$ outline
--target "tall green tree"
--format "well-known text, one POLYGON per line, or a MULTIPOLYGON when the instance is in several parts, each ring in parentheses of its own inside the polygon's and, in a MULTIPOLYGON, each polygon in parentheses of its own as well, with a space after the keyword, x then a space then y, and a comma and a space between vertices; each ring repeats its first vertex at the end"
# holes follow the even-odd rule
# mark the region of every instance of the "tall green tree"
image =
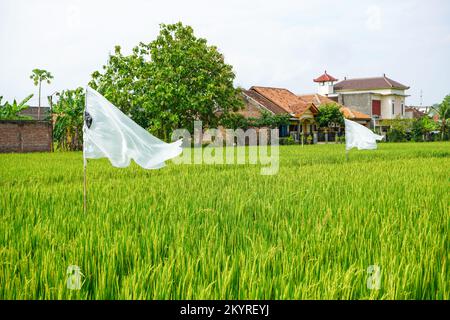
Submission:
POLYGON ((438 117, 438 121, 440 129, 441 135, 441 140, 444 140, 446 136, 448 139, 449 133, 448 123, 450 116, 450 94, 448 94, 439 105, 435 106, 432 107, 432 113, 436 114, 438 117))
POLYGON ((33 80, 35 86, 39 86, 39 96, 38 101, 39 99, 38 112, 38 119, 40 119, 41 99, 41 84, 43 81, 48 83, 49 84, 50 84, 53 77, 51 73, 49 71, 41 69, 33 69, 31 74, 29 78, 33 80))
POLYGON ((226 116, 229 112, 238 110, 244 105, 239 90, 232 85, 235 76, 231 65, 225 63, 223 55, 218 51, 217 47, 208 45, 205 39, 196 37, 192 28, 181 23, 165 25, 161 23, 159 36, 149 44, 141 43, 135 47, 130 56, 124 56, 119 46, 115 48, 114 54, 110 56, 103 72, 94 71, 90 84, 124 112, 132 117, 137 123, 163 138, 167 139, 171 130, 180 127, 192 129, 194 120, 201 120, 204 126, 208 127, 217 125, 221 116, 226 116))

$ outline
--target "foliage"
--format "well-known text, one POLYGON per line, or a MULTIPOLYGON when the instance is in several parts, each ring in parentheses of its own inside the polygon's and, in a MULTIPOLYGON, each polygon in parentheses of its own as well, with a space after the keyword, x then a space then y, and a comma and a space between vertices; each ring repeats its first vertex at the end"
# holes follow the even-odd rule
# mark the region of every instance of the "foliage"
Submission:
POLYGON ((28 106, 27 102, 33 97, 33 94, 31 94, 28 96, 20 102, 18 102, 14 99, 12 104, 6 101, 3 105, 2 102, 3 97, 1 95, 0 98, 0 120, 28 120, 33 119, 29 116, 20 115, 20 112, 30 107, 28 106))
POLYGON ((251 127, 259 128, 264 127, 273 128, 277 128, 284 125, 289 125, 290 121, 290 114, 273 114, 262 109, 260 118, 252 117, 247 118, 243 115, 239 113, 231 113, 225 114, 220 117, 219 124, 226 128, 235 129, 239 128, 245 130, 251 127))
POLYGON ((251 125, 250 120, 243 115, 239 113, 230 113, 220 116, 220 120, 219 124, 228 129, 233 129, 235 130, 239 128, 244 130, 248 129, 251 125))
POLYGON ((404 119, 398 116, 394 119, 385 119, 380 121, 380 125, 384 126, 388 126, 390 127, 387 134, 388 141, 393 142, 402 142, 407 141, 409 132, 410 133, 413 124, 415 120, 413 119, 404 119))
POLYGON ((287 137, 285 137, 279 138, 279 144, 282 145, 292 145, 296 144, 296 143, 293 137, 291 136, 287 137))
POLYGON ((238 111, 243 104, 239 89, 233 87, 234 74, 231 66, 224 62, 224 57, 215 46, 209 46, 205 39, 195 37, 191 27, 177 23, 168 25, 162 24, 157 39, 147 44, 141 42, 128 57, 121 54, 120 47, 116 46, 114 54, 110 56, 103 73, 97 71, 92 74, 91 86, 97 90, 140 125, 154 133, 167 139, 169 132, 174 129, 180 127, 192 129, 194 120, 201 120, 205 127, 216 126, 219 120, 218 113, 225 114, 231 111, 238 111))
POLYGON ((290 121, 290 115, 288 114, 273 114, 267 111, 263 110, 261 112, 261 117, 257 118, 250 118, 251 126, 254 127, 260 127, 277 128, 284 125, 289 125, 290 121))
POLYGON ((340 126, 344 125, 344 118, 342 113, 339 107, 336 103, 328 103, 320 105, 318 113, 315 118, 316 123, 323 128, 327 128, 334 124, 340 126))
POLYGON ((275 176, 262 176, 258 165, 175 165, 169 162, 166 168, 159 170, 143 170, 135 165, 122 169, 113 168, 107 159, 88 161, 88 212, 83 215, 82 192, 82 152, 23 154, 0 154, 0 172, 2 188, 0 195, 0 255, 2 263, 0 275, 0 299, 313 299, 450 299, 450 283, 448 279, 448 235, 450 194, 448 190, 450 155, 448 143, 424 144, 380 144, 378 150, 351 152, 350 161, 345 161, 343 146, 334 144, 307 146, 300 151, 297 146, 280 146, 280 172, 275 176), (67 290, 66 271, 69 265, 78 265, 85 276, 81 290, 67 290), (369 290, 367 267, 374 264, 380 266, 382 274, 380 290, 369 290))
POLYGON ((34 69, 33 68, 31 76, 30 74, 30 79, 32 79, 35 86, 39 86, 39 102, 38 117, 40 117, 41 96, 41 85, 42 81, 46 82, 50 85, 52 78, 53 80, 53 76, 49 71, 41 69, 34 69))
POLYGON ((431 108, 438 117, 438 122, 440 127, 441 135, 441 140, 447 139, 448 140, 450 136, 448 122, 450 118, 450 95, 447 95, 439 105, 431 108))
POLYGON ((33 80, 35 86, 37 86, 43 81, 48 83, 49 84, 50 84, 52 79, 53 79, 53 76, 49 71, 41 69, 33 69, 31 74, 29 78, 33 80))
POLYGON ((60 98, 54 106, 52 111, 55 118, 53 137, 57 143, 57 147, 63 150, 82 150, 82 138, 83 116, 85 100, 85 96, 83 88, 80 87, 74 90, 66 90, 56 95, 60 98))
POLYGON ((427 141, 431 132, 436 130, 438 127, 436 123, 431 119, 427 116, 425 116, 414 120, 411 129, 411 139, 415 141, 423 141, 423 140, 424 135, 427 141))

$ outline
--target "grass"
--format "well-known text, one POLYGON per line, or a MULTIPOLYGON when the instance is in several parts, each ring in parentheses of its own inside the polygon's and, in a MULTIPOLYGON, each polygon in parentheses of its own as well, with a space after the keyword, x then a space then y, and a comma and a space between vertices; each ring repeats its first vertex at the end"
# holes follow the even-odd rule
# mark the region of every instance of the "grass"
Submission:
POLYGON ((343 145, 288 146, 280 147, 280 170, 276 176, 260 176, 260 167, 253 165, 174 165, 155 171, 146 171, 134 165, 124 169, 112 168, 106 160, 90 160, 88 167, 89 212, 84 216, 82 205, 82 153, 24 154, 0 154, 0 299, 450 299, 449 263, 450 197, 450 143, 381 144, 376 151, 350 151, 350 161, 346 163, 343 145), (69 265, 78 265, 85 276, 81 290, 67 290, 66 285, 66 270, 69 265), (369 290, 367 267, 377 264, 382 269, 380 290, 369 290))

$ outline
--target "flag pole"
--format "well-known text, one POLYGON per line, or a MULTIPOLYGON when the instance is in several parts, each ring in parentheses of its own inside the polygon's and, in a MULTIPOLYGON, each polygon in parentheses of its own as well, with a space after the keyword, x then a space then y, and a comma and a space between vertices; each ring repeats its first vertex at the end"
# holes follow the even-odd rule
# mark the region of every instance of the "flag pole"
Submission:
MULTIPOLYGON (((87 170, 87 160, 85 154, 85 130, 83 130, 83 169, 84 173, 83 182, 83 204, 84 214, 88 213, 87 212, 87 174, 86 176, 87 170)), ((83 114, 83 129, 85 125, 85 118, 87 103, 87 89, 86 87, 85 98, 85 108, 83 114)))

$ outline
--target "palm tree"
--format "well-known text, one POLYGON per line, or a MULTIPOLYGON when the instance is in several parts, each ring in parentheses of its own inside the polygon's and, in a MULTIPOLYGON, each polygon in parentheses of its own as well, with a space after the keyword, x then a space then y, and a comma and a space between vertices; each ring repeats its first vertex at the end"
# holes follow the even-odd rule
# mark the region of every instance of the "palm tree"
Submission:
POLYGON ((438 116, 439 119, 438 119, 440 127, 441 135, 441 140, 444 140, 444 136, 448 130, 447 125, 447 121, 450 117, 450 95, 447 95, 444 99, 441 104, 431 107, 433 111, 434 114, 438 116))
POLYGON ((34 85, 39 87, 39 97, 38 116, 38 120, 40 120, 41 96, 41 81, 45 81, 49 84, 51 83, 51 79, 53 79, 52 75, 49 71, 41 69, 33 69, 30 78, 34 81, 34 85))

